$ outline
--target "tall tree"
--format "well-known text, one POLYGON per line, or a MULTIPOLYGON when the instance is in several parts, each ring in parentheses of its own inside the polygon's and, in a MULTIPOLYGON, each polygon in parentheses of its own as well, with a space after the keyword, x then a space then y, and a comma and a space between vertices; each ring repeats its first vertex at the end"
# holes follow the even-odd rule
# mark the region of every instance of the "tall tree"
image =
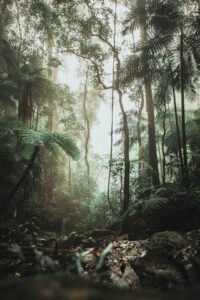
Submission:
POLYGON ((182 27, 182 25, 181 24, 180 35, 180 71, 181 99, 181 106, 182 126, 182 136, 183 156, 183 160, 184 170, 183 179, 183 183, 185 187, 189 187, 190 183, 188 171, 188 158, 187 149, 186 130, 185 111, 185 81, 184 77, 185 71, 184 72, 185 67, 184 56, 184 35, 182 27))
POLYGON ((88 84, 89 70, 89 66, 87 65, 86 73, 85 76, 85 80, 83 96, 83 113, 85 125, 86 126, 85 133, 86 134, 85 141, 85 146, 84 144, 85 152, 84 156, 87 172, 87 177, 88 193, 90 189, 90 167, 88 157, 89 151, 90 133, 90 121, 88 115, 87 101, 88 93, 88 84))
POLYGON ((75 35, 71 32, 68 31, 62 39, 62 43, 65 47, 66 51, 74 54, 89 61, 94 71, 96 82, 105 90, 115 90, 118 97, 118 101, 120 108, 123 122, 124 150, 124 155, 123 200, 123 222, 122 226, 124 231, 126 231, 128 227, 130 194, 130 169, 129 146, 129 131, 126 111, 124 107, 123 90, 120 84, 121 62, 120 53, 117 46, 113 45, 113 41, 110 40, 110 34, 111 30, 109 22, 110 12, 110 7, 104 6, 104 1, 100 1, 98 9, 95 9, 96 2, 87 0, 85 2, 85 10, 88 12, 84 16, 76 15, 76 19, 72 25, 77 26, 76 33, 79 32, 80 35, 75 35), (104 76, 103 68, 108 57, 108 53, 115 57, 115 84, 107 85, 104 80, 104 76), (107 51, 105 54, 105 47, 107 51), (73 48, 71 45, 73 42, 73 48))
MULTIPOLYGON (((152 175, 152 182, 154 186, 158 186, 160 183, 158 167, 157 152, 156 145, 155 124, 155 120, 154 105, 152 92, 150 72, 149 64, 148 59, 148 52, 144 51, 143 55, 145 68, 146 69, 144 81, 146 101, 146 105, 148 120, 148 126, 149 148, 149 162, 150 166, 152 169, 151 173, 152 175)), ((144 0, 138 0, 137 3, 138 11, 138 15, 142 45, 144 48, 147 42, 147 37, 146 8, 146 1, 144 0)))
MULTIPOLYGON (((109 167, 108 177, 107 196, 108 202, 111 210, 114 212, 110 199, 110 193, 111 177, 112 169, 113 151, 113 144, 114 118, 114 104, 115 92, 114 88, 115 76, 115 57, 113 54, 112 71, 112 85, 113 85, 111 97, 111 122, 110 141, 110 148, 109 167)), ((116 0, 115 3, 114 19, 113 38, 113 46, 116 47, 116 39, 117 15, 117 11, 118 1, 116 0)))

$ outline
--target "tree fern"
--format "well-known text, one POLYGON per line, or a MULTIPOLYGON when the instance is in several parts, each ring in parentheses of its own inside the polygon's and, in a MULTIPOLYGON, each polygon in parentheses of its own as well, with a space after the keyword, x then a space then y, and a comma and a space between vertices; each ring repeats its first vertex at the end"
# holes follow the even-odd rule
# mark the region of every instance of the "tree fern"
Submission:
POLYGON ((0 138, 6 135, 16 135, 20 141, 20 142, 23 146, 28 147, 32 146, 33 147, 46 148, 51 151, 53 146, 55 145, 62 149, 66 154, 70 156, 74 159, 77 159, 79 156, 79 150, 74 141, 72 137, 65 133, 54 132, 44 131, 37 131, 22 124, 17 122, 0 122, 0 138))
POLYGON ((165 198, 157 196, 152 196, 147 200, 145 201, 144 205, 143 210, 147 212, 151 212, 151 211, 159 209, 165 206, 169 203, 170 199, 169 198, 165 198))
POLYGON ((25 126, 26 125, 16 122, 1 121, 0 124, 0 141, 3 142, 7 139, 7 141, 12 140, 15 135, 17 142, 17 146, 23 150, 22 153, 26 158, 29 156, 28 162, 26 167, 24 171, 6 199, 3 201, 0 210, 2 214, 5 211, 16 194, 24 182, 29 172, 33 167, 39 151, 43 148, 45 148, 52 152, 55 145, 62 149, 65 153, 75 159, 79 158, 79 150, 74 141, 70 136, 64 133, 53 132, 43 131, 37 131, 25 126))

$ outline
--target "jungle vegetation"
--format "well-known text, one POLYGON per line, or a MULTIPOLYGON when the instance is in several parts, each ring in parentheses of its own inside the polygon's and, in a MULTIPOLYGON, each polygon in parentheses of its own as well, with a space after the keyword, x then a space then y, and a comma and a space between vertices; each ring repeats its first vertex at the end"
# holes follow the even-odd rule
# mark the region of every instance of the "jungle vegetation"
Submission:
MULTIPOLYGON (((147 205, 147 194, 150 198, 149 205, 162 207, 165 198, 150 197, 159 189, 164 188, 199 195, 200 155, 200 129, 199 86, 200 64, 200 5, 198 0, 184 1, 160 0, 116 1, 72 0, 1 0, 0 5, 0 144, 0 215, 2 228, 8 222, 22 222, 35 217, 42 228, 59 231, 65 219, 67 233, 73 230, 83 231, 95 228, 106 228, 117 222, 123 232, 128 232, 134 215, 147 205), (105 103, 110 115, 109 153, 102 155, 92 150, 93 137, 93 129, 98 120, 98 112, 105 103), (75 92, 70 85, 74 78, 78 78, 78 87, 75 92), (61 68, 66 76, 65 84, 58 79, 61 68), (71 59, 77 63, 71 66, 69 75, 68 68, 71 59), (119 113, 116 119, 115 108, 119 113)), ((109 122, 101 117, 100 122, 109 122)))
MULTIPOLYGON (((148 288, 169 291, 200 282, 200 78, 200 0, 0 0, 0 294, 1 299, 83 299, 76 289, 76 283, 87 299, 111 299, 110 294, 116 295, 116 299, 134 299, 131 291, 107 289, 108 298, 103 287, 92 284, 102 283, 125 288, 148 288), (42 279, 30 276, 43 273, 54 273, 42 279), (91 285, 84 281, 85 276, 91 280, 91 285), (13 283, 3 283, 7 279, 14 279, 13 283), (84 280, 71 277, 71 275, 77 275, 84 280), (23 277, 31 277, 27 282, 23 277)), ((195 293, 199 294, 199 286, 188 291, 196 300, 195 293)), ((170 299, 183 299, 182 292, 177 292, 170 299)), ((168 299, 165 295, 156 294, 154 299, 168 299)), ((143 299, 150 299, 145 291, 140 291, 143 299)))

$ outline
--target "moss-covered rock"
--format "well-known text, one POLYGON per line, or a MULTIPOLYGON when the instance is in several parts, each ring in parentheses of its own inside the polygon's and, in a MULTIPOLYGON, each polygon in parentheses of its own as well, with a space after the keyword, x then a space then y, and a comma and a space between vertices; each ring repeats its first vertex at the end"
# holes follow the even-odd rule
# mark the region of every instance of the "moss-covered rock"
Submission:
POLYGON ((181 234, 177 232, 172 232, 168 231, 154 234, 150 239, 146 240, 145 250, 138 256, 130 261, 132 267, 138 276, 142 287, 147 287, 158 288, 164 290, 174 289, 189 284, 200 281, 200 244, 195 243, 199 236, 199 231, 186 234, 181 234))

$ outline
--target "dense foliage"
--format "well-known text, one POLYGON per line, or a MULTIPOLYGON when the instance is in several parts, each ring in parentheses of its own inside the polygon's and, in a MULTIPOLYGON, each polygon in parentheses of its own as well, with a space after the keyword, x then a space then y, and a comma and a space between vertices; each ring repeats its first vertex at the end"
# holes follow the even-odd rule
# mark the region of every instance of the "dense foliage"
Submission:
MULTIPOLYGON (((155 191, 163 186, 173 194, 180 190, 189 193, 194 192, 199 195, 200 156, 199 151, 200 133, 199 112, 199 80, 200 60, 199 1, 154 1, 64 1, 48 0, 11 1, 2 0, 0 6, 0 135, 1 147, 0 178, 1 192, 0 213, 3 227, 5 221, 25 222, 28 218, 37 217, 40 227, 60 231, 63 225, 68 232, 74 229, 81 231, 95 227, 112 226, 113 223, 122 223, 122 230, 126 232, 131 224, 133 215, 141 212, 141 208, 152 207, 147 205, 148 197, 154 198, 155 191), (103 104, 102 100, 111 106, 111 136, 110 152, 104 157, 93 151, 93 128, 96 124, 99 110, 103 104), (63 84, 59 74, 72 58, 75 62, 71 67, 74 77, 78 68, 76 92, 72 91, 72 82, 67 75, 63 84), (114 110, 117 106, 120 112, 117 126, 114 126, 114 110)), ((165 195, 158 203, 160 207, 170 199, 165 195)))

